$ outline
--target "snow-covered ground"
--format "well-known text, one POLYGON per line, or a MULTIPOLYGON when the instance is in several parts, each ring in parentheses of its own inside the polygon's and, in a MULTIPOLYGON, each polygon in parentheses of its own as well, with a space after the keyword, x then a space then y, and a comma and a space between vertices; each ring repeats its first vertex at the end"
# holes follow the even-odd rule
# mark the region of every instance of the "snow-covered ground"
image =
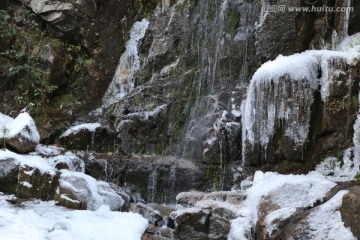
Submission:
POLYGON ((81 210, 69 210, 62 207, 56 206, 54 201, 46 202, 38 200, 24 202, 17 205, 13 205, 7 201, 15 197, 0 193, 0 239, 5 240, 100 240, 139 240, 148 225, 148 221, 138 214, 117 212, 111 211, 108 206, 101 206, 97 211, 81 210))

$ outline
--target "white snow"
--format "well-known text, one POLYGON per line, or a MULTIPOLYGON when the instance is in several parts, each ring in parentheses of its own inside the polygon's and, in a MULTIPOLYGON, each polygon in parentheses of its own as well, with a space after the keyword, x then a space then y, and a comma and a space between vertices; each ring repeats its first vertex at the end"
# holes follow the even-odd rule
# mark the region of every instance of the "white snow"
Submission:
POLYGON ((10 159, 14 159, 16 163, 20 165, 22 167, 28 166, 33 168, 37 168, 42 173, 47 173, 51 175, 55 175, 55 169, 49 164, 48 160, 39 156, 26 155, 22 155, 12 152, 8 150, 0 150, 0 161, 2 161, 10 159))
POLYGON ((272 232, 277 228, 276 224, 273 222, 279 219, 280 220, 284 220, 290 217, 296 210, 297 209, 293 207, 289 207, 287 208, 282 208, 274 211, 268 214, 265 218, 265 222, 266 230, 271 237, 272 232))
POLYGON ((337 210, 341 207, 342 203, 343 196, 349 192, 345 190, 343 190, 338 192, 335 196, 325 203, 319 206, 317 210, 309 214, 307 218, 307 222, 311 227, 307 231, 307 236, 311 239, 318 239, 337 240, 341 239, 352 240, 356 239, 348 228, 345 228, 344 224, 341 218, 341 213, 337 210))
POLYGON ((56 167, 56 165, 60 163, 64 163, 68 166, 70 171, 79 172, 85 172, 85 164, 83 160, 79 158, 75 155, 69 152, 62 155, 56 156, 48 159, 49 162, 51 166, 56 167))
POLYGON ((9 121, 11 120, 11 118, 6 116, 7 115, 0 115, 0 138, 9 138, 14 137, 17 135, 21 134, 21 137, 37 143, 39 143, 40 139, 40 136, 38 132, 35 124, 33 120, 30 115, 26 112, 23 112, 18 115, 13 121, 9 121))
POLYGON ((0 125, 7 124, 13 121, 14 119, 11 117, 0 112, 0 125))
POLYGON ((101 127, 101 124, 99 123, 86 123, 78 125, 77 125, 70 128, 63 133, 60 137, 60 138, 69 136, 70 135, 75 134, 82 130, 86 130, 91 132, 95 132, 95 130, 99 127, 101 127))
POLYGON ((245 191, 246 198, 236 210, 239 217, 236 219, 231 221, 231 228, 228 240, 233 240, 237 239, 242 240, 247 239, 251 239, 251 232, 255 225, 258 218, 258 206, 262 196, 269 196, 274 203, 278 205, 280 209, 285 209, 277 213, 273 213, 273 217, 288 217, 291 211, 298 207, 308 207, 313 206, 316 201, 321 200, 330 189, 336 185, 335 183, 327 179, 317 172, 311 172, 306 175, 283 175, 270 172, 264 173, 260 171, 256 171, 254 178, 253 185, 245 191))
POLYGON ((116 101, 122 98, 129 92, 134 89, 135 85, 134 78, 135 73, 140 69, 140 58, 138 54, 138 47, 140 40, 144 37, 149 24, 148 20, 144 19, 141 21, 135 22, 130 32, 130 38, 126 44, 126 48, 125 52, 121 56, 115 74, 109 87, 104 96, 103 101, 103 106, 107 106, 116 101))
POLYGON ((31 184, 28 182, 23 181, 23 182, 18 183, 28 188, 32 188, 32 184, 31 184))
POLYGON ((35 149, 35 153, 32 154, 39 154, 45 156, 55 156, 61 154, 61 151, 65 149, 55 146, 50 146, 52 145, 47 146, 42 144, 38 144, 35 149))
POLYGON ((132 213, 112 212, 107 206, 103 206, 95 211, 70 210, 56 206, 54 201, 46 202, 35 200, 36 201, 25 202, 18 206, 13 206, 5 200, 13 198, 13 196, 8 196, 0 194, 0 235, 2 240, 95 240, 140 240, 149 222, 138 214, 132 213))

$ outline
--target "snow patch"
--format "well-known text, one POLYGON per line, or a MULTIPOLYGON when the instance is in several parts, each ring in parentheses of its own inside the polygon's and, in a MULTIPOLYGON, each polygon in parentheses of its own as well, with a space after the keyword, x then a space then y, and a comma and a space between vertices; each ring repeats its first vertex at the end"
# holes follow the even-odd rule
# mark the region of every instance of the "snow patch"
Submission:
POLYGON ((60 137, 61 138, 66 137, 73 134, 77 134, 78 132, 82 130, 86 130, 90 132, 95 132, 98 127, 101 127, 101 124, 99 123, 86 123, 78 125, 72 127, 64 132, 60 137))
POLYGON ((51 175, 55 175, 55 169, 49 164, 48 160, 38 156, 25 155, 21 155, 10 151, 8 150, 0 150, 0 161, 2 161, 10 159, 14 159, 16 163, 17 164, 18 164, 22 167, 28 166, 33 168, 37 168, 42 174, 47 173, 51 175))
POLYGON ((22 203, 20 207, 15 207, 10 204, 6 200, 15 198, 12 196, 8 196, 0 194, 0 235, 2 240, 65 240, 90 240, 94 239, 101 240, 136 240, 140 239, 148 224, 148 221, 138 214, 132 213, 113 212, 106 206, 101 206, 97 211, 79 210, 69 210, 65 208, 56 206, 55 201, 43 202, 38 200, 22 203))

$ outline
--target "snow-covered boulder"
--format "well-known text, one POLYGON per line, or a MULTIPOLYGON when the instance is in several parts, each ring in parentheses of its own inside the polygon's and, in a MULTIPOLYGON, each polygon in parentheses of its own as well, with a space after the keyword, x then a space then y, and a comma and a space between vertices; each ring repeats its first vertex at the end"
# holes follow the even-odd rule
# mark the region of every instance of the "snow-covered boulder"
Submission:
POLYGON ((12 148, 18 152, 25 153, 33 151, 38 144, 40 140, 40 136, 38 132, 35 124, 33 120, 29 114, 25 112, 18 115, 13 121, 8 121, 11 119, 8 117, 6 117, 2 114, 0 117, 0 139, 12 148))
POLYGON ((60 136, 59 141, 60 145, 70 150, 92 150, 98 152, 110 152, 114 151, 114 143, 115 135, 110 130, 103 126, 99 123, 85 123, 76 125, 68 129, 60 136))
POLYGON ((177 196, 178 210, 171 213, 171 217, 175 223, 175 236, 180 239, 226 239, 231 227, 230 220, 234 219, 238 217, 237 208, 244 198, 242 191, 221 191, 219 192, 206 193, 198 192, 187 192, 181 193, 177 196))
POLYGON ((207 209, 195 208, 189 208, 185 210, 179 210, 171 214, 171 217, 175 219, 175 235, 176 239, 186 240, 187 239, 208 239, 209 223, 211 211, 207 209))
POLYGON ((80 172, 71 172, 67 170, 61 170, 61 173, 59 181, 59 186, 56 192, 55 198, 58 202, 58 204, 69 208, 78 209, 96 210, 102 205, 108 205, 111 210, 118 210, 124 205, 124 200, 112 189, 108 183, 101 181, 97 181, 92 177, 80 172))
POLYGON ((56 171, 50 164, 48 160, 38 156, 30 155, 22 155, 6 150, 0 150, 0 190, 9 193, 16 194, 18 197, 27 199, 36 198, 46 200, 54 199, 55 190, 58 184, 56 171))
MULTIPOLYGON (((20 198, 31 199, 35 198, 45 200, 53 200, 55 195, 55 191, 58 184, 58 175, 49 167, 49 171, 45 171, 40 167, 33 166, 24 164, 23 166, 20 166, 19 171, 18 178, 18 182, 16 190, 16 196, 20 198)), ((41 161, 45 163, 44 159, 41 161)))

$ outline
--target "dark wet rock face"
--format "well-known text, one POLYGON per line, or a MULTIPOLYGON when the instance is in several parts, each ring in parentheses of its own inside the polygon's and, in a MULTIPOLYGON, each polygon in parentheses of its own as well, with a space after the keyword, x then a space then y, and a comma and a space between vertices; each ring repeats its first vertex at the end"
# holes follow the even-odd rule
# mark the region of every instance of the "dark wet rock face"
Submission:
POLYGON ((0 170, 1 168, 0 177, 0 184, 1 188, 0 190, 1 192, 10 193, 14 193, 16 190, 18 179, 19 169, 14 159, 8 158, 10 159, 2 159, 0 162, 0 170))
POLYGON ((70 150, 96 151, 100 153, 115 152, 116 148, 117 141, 113 133, 107 129, 102 127, 98 127, 94 131, 90 131, 87 129, 83 129, 75 133, 60 137, 59 140, 59 144, 65 147, 70 150))
POLYGON ((139 193, 146 202, 155 203, 173 203, 177 193, 194 189, 206 189, 210 187, 201 169, 203 167, 192 164, 192 162, 174 157, 140 157, 126 158, 113 156, 90 154, 85 157, 86 169, 86 173, 98 179, 106 181, 112 182, 127 189, 128 194, 132 195, 136 202, 141 200, 136 197, 139 193))

